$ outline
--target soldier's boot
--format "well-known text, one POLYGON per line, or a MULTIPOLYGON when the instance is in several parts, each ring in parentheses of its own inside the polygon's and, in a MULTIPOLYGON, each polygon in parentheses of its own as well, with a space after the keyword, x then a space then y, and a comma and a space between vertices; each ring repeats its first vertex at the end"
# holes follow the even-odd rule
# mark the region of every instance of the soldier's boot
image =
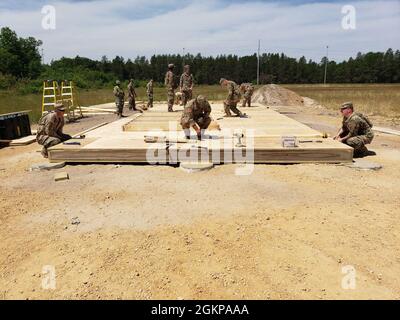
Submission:
POLYGON ((190 140, 191 136, 190 138, 190 129, 184 129, 184 132, 186 139, 190 140))
POLYGON ((357 158, 361 158, 369 155, 369 152, 366 146, 365 145, 361 147, 360 147, 356 149, 355 149, 354 153, 354 157, 357 158))
POLYGON ((168 105, 168 112, 173 112, 173 106, 172 105, 168 105))
POLYGON ((232 112, 236 114, 236 116, 241 117, 243 117, 243 113, 238 109, 237 108, 236 106, 231 106, 230 108, 232 112))
POLYGON ((48 152, 46 147, 43 147, 41 151, 41 155, 45 158, 48 158, 48 152))
POLYGON ((249 98, 248 101, 248 106, 250 109, 251 105, 251 98, 249 98))
POLYGON ((224 109, 225 113, 224 117, 231 117, 232 115, 230 111, 230 110, 229 106, 225 103, 224 104, 224 109))

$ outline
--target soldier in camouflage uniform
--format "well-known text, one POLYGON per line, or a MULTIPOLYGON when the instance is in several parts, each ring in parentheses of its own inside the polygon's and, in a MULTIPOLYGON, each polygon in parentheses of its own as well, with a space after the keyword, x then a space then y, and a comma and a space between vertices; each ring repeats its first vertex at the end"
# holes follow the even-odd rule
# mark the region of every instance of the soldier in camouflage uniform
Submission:
POLYGON ((241 111, 237 109, 237 105, 240 101, 241 98, 240 89, 238 85, 235 82, 226 80, 227 79, 222 78, 220 81, 221 86, 226 87, 228 90, 228 94, 227 98, 224 102, 224 106, 225 114, 226 117, 230 117, 232 116, 231 111, 237 115, 237 116, 242 117, 244 116, 242 112, 241 111))
POLYGON ((175 82, 175 76, 173 72, 174 68, 174 64, 169 64, 168 67, 168 71, 165 76, 165 85, 167 89, 168 113, 169 112, 173 112, 173 108, 175 96, 176 83, 175 82))
POLYGON ((71 136, 63 133, 64 121, 64 115, 65 109, 63 104, 57 104, 54 111, 48 113, 42 116, 39 121, 36 138, 38 143, 43 146, 41 153, 46 159, 48 157, 48 153, 47 149, 60 143, 71 139, 71 136))
POLYGON ((252 84, 250 83, 245 83, 240 86, 240 92, 243 94, 244 98, 242 103, 242 107, 246 107, 247 104, 249 108, 250 106, 251 108, 251 102, 252 96, 254 92, 254 88, 252 84))
POLYGON ((204 132, 209 126, 212 121, 210 117, 211 111, 211 107, 209 103, 204 96, 199 95, 196 99, 190 100, 185 107, 181 119, 181 124, 184 131, 187 139, 190 139, 190 128, 193 128, 196 132, 199 140, 200 140, 204 132))
POLYGON ((374 134, 372 130, 372 123, 365 116, 360 113, 355 113, 353 105, 350 101, 341 105, 341 112, 343 116, 343 120, 342 127, 339 131, 337 135, 334 139, 340 142, 342 142, 350 146, 354 149, 354 157, 361 157, 365 156, 369 154, 369 152, 365 145, 371 143, 374 137, 374 134))
POLYGON ((186 106, 187 102, 192 99, 192 95, 194 83, 194 79, 192 74, 190 74, 190 67, 191 66, 188 65, 184 66, 184 72, 181 76, 180 81, 180 90, 182 94, 182 102, 184 106, 186 106))
POLYGON ((113 93, 115 97, 116 109, 118 117, 123 117, 123 113, 124 103, 125 94, 122 88, 121 89, 121 84, 119 80, 117 80, 116 83, 116 85, 113 90, 113 93))
POLYGON ((136 99, 137 95, 135 91, 134 85, 134 81, 132 78, 129 83, 127 88, 128 92, 128 96, 129 110, 137 110, 136 107, 136 99))
POLYGON ((148 99, 147 106, 149 108, 153 108, 153 97, 154 99, 153 92, 153 79, 151 79, 146 86, 146 91, 148 99))

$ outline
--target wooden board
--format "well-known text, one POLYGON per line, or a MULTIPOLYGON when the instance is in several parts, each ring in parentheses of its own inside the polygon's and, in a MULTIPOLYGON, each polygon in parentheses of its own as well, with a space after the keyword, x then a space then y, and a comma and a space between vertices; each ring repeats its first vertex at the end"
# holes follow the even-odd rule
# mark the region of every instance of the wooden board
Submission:
POLYGON ((378 127, 374 126, 372 129, 377 132, 379 132, 387 134, 400 136, 400 131, 389 128, 378 127))
POLYGON ((36 137, 35 135, 31 135, 29 136, 17 139, 11 140, 1 140, 1 142, 10 146, 23 146, 31 144, 35 142, 36 141, 36 137))
POLYGON ((150 135, 165 137, 172 141, 181 141, 186 138, 179 124, 182 107, 179 112, 167 113, 165 105, 156 106, 150 111, 121 119, 88 132, 85 140, 77 140, 81 145, 59 145, 49 149, 49 159, 53 162, 124 162, 161 164, 194 161, 207 161, 215 164, 226 163, 304 163, 312 162, 323 163, 351 162, 353 155, 353 149, 332 139, 323 139, 322 134, 298 122, 265 107, 245 108, 249 118, 226 118, 220 119, 223 114, 223 106, 219 104, 212 104, 213 111, 211 116, 218 122, 222 130, 207 131, 204 141, 191 140, 186 143, 145 143, 144 137, 150 135), (295 136, 300 141, 309 141, 303 143, 299 143, 297 148, 282 148, 282 136, 295 136), (242 142, 246 147, 239 147, 237 138, 232 137, 235 132, 241 132, 246 135, 242 142))

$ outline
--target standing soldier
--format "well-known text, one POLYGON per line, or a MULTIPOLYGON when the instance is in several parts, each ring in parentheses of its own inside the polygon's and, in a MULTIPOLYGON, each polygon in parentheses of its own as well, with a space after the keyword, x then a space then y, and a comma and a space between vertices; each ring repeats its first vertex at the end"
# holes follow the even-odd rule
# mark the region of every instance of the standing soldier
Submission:
POLYGON ((147 107, 149 108, 153 108, 153 79, 151 79, 148 83, 146 87, 146 91, 148 99, 147 107))
POLYGON ((63 104, 56 104, 55 110, 44 115, 43 115, 39 121, 36 139, 39 144, 43 146, 41 153, 43 157, 48 158, 48 153, 47 149, 60 143, 71 139, 71 136, 63 133, 64 121, 64 115, 65 109, 63 104))
POLYGON ((129 110, 137 110, 136 107, 136 99, 137 95, 135 91, 134 84, 134 80, 132 79, 131 78, 127 88, 128 92, 128 96, 129 110))
POLYGON ((187 102, 192 99, 193 88, 194 84, 194 79, 192 74, 190 74, 190 66, 185 64, 184 68, 184 72, 181 76, 180 81, 180 91, 182 94, 182 102, 185 107, 187 103, 187 102))
POLYGON ((181 124, 184 131, 187 139, 190 139, 190 128, 193 128, 196 132, 199 140, 201 140, 204 130, 208 128, 211 122, 212 121, 210 117, 211 111, 211 106, 204 96, 199 95, 196 99, 190 100, 184 109, 181 119, 181 124))
POLYGON ((168 113, 169 112, 173 112, 173 108, 175 96, 175 91, 176 87, 175 80, 175 76, 173 72, 174 68, 174 64, 169 64, 168 67, 168 71, 165 76, 165 85, 167 89, 168 113))
POLYGON ((240 101, 241 98, 240 89, 238 85, 235 82, 226 80, 227 79, 222 78, 220 81, 220 85, 227 88, 228 90, 228 94, 227 98, 224 102, 224 106, 225 114, 226 117, 230 117, 232 116, 231 111, 235 113, 237 116, 241 117, 245 116, 241 111, 237 109, 237 105, 240 101))
POLYGON ((334 139, 338 141, 346 144, 350 146, 354 149, 354 157, 361 157, 365 156, 369 154, 369 152, 365 145, 371 143, 374 137, 374 134, 372 130, 372 124, 367 117, 360 113, 355 113, 354 108, 352 102, 347 102, 342 105, 340 109, 343 116, 343 122, 342 127, 339 131, 337 135, 334 139))
POLYGON ((240 87, 240 92, 243 94, 244 98, 242 103, 242 107, 246 107, 247 104, 249 108, 250 106, 251 108, 251 102, 252 96, 254 92, 254 86, 250 83, 243 83, 240 87))
POLYGON ((115 97, 116 109, 118 117, 123 117, 123 111, 125 94, 122 88, 121 89, 121 84, 119 80, 116 81, 116 85, 114 88, 113 92, 115 97))

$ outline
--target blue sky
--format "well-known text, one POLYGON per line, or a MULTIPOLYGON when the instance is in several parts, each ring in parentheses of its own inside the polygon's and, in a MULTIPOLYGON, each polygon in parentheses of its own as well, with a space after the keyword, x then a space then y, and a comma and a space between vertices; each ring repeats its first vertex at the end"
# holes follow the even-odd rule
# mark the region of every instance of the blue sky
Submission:
POLYGON ((0 0, 0 26, 8 26, 15 30, 22 36, 33 36, 44 41, 45 61, 66 56, 85 56, 98 59, 105 55, 112 57, 118 54, 130 59, 140 55, 150 56, 156 53, 176 53, 189 52, 195 54, 199 52, 204 55, 233 54, 243 55, 252 54, 256 51, 258 39, 261 39, 261 52, 283 52, 290 56, 297 57, 303 56, 318 61, 325 55, 326 45, 330 46, 329 57, 338 61, 355 55, 359 52, 387 50, 387 48, 400 49, 400 0, 318 1, 290 0, 285 1, 193 0, 116 0, 66 1, 24 0, 18 1, 0 0), (56 10, 56 30, 46 30, 42 28, 43 15, 40 11, 44 5, 53 5, 56 10), (341 24, 344 15, 341 11, 344 5, 352 5, 356 10, 356 30, 344 30, 341 24))

